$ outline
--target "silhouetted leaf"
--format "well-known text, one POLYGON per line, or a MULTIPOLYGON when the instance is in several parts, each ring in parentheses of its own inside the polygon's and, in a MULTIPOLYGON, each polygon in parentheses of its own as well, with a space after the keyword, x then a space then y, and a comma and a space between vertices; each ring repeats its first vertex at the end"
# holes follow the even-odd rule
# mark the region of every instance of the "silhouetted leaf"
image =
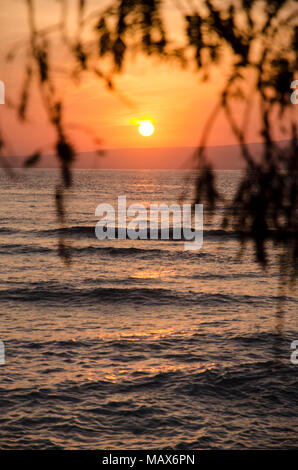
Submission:
POLYGON ((31 155, 24 161, 23 166, 27 168, 36 165, 36 164, 40 159, 42 155, 40 151, 37 151, 31 155))

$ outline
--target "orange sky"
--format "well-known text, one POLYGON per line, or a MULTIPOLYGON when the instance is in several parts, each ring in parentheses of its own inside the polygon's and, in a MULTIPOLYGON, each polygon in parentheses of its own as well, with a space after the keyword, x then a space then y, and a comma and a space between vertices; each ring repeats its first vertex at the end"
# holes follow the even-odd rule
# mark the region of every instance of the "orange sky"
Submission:
MULTIPOLYGON (((103 146, 107 148, 123 148, 193 146, 197 144, 204 124, 216 100, 228 71, 222 66, 220 71, 214 72, 208 82, 202 82, 197 74, 190 70, 181 70, 173 65, 162 64, 158 60, 141 57, 128 62, 123 73, 116 79, 117 89, 133 103, 131 108, 116 95, 108 91, 100 81, 92 76, 87 76, 78 87, 61 76, 58 81, 66 106, 66 123, 80 123, 89 128, 103 139, 103 146), (142 137, 138 132, 137 127, 131 124, 131 119, 140 119, 145 116, 155 120, 156 132, 150 137, 142 137)), ((6 2, 2 1, 0 20, 1 41, 0 48, 0 79, 5 82, 7 95, 17 101, 20 93, 23 77, 24 51, 20 50, 14 63, 5 64, 3 57, 17 40, 24 41, 28 36, 25 2, 21 0, 11 0, 6 2)), ((12 142, 15 153, 26 154, 40 147, 44 148, 47 153, 51 152, 50 144, 55 136, 48 124, 37 93, 33 92, 29 115, 30 123, 24 125, 18 122, 13 111, 8 110, 6 105, 1 106, 1 122, 6 134, 12 142)), ((209 140, 209 145, 223 145, 236 143, 225 120, 221 115, 209 140)), ((56 2, 52 0, 39 1, 38 18, 40 26, 55 23, 57 16, 56 2)), ((89 137, 79 131, 71 132, 78 151, 92 150, 94 146, 89 137)), ((168 19, 175 25, 178 20, 174 10, 168 9, 168 19)), ((254 127, 248 137, 248 141, 261 141, 254 127)), ((96 0, 91 0, 91 7, 97 4, 96 0)), ((70 4, 77 5, 76 0, 71 0, 70 4)))

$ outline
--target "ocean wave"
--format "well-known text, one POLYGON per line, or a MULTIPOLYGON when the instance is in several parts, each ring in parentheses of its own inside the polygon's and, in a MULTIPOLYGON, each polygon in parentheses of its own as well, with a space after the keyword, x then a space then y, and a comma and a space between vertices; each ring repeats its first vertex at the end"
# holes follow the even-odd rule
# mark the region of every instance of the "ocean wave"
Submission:
POLYGON ((35 253, 50 253, 54 251, 57 251, 57 249, 54 250, 48 247, 41 246, 30 244, 0 244, 0 254, 5 254, 3 255, 12 254, 25 254, 30 253, 28 254, 35 253))
POLYGON ((0 300, 28 302, 40 302, 42 303, 56 301, 60 303, 68 300, 85 302, 89 304, 96 301, 115 303, 120 302, 132 302, 136 304, 173 303, 192 303, 200 301, 213 302, 213 303, 232 300, 228 295, 196 295, 191 292, 183 294, 170 289, 160 288, 111 288, 107 287, 85 288, 78 288, 67 286, 55 286, 49 283, 41 283, 32 285, 28 284, 26 288, 21 287, 10 289, 0 291, 0 300))
MULTIPOLYGON (((57 228, 26 231, 27 234, 31 233, 39 237, 55 237, 60 236, 65 237, 88 238, 96 239, 95 228, 95 224, 91 226, 81 225, 75 225, 67 227, 61 227, 57 228)), ((236 239, 251 238, 250 235, 240 231, 224 229, 209 229, 203 228, 203 239, 215 239, 219 238, 224 239, 236 239)), ((289 239, 297 237, 297 233, 293 232, 281 232, 277 230, 269 230, 267 234, 269 239, 278 240, 287 238, 289 239)), ((174 239, 174 227, 169 227, 169 236, 168 240, 178 242, 186 242, 187 240, 183 235, 183 231, 180 239, 174 239)), ((15 233, 17 230, 10 228, 2 228, 3 233, 15 233)), ((159 228, 157 232, 158 234, 157 240, 167 241, 166 239, 162 239, 162 230, 159 228)), ((150 229, 148 226, 147 231, 147 240, 154 241, 153 239, 150 239, 150 229)), ((118 227, 115 227, 115 239, 118 239, 118 227)))
MULTIPOLYGON (((90 361, 103 361, 103 355, 108 354, 114 366, 132 363, 133 368, 138 361, 143 361, 150 357, 158 357, 161 365, 175 364, 170 372, 184 371, 197 371, 199 367, 205 369, 204 364, 214 360, 216 348, 221 347, 222 353, 220 357, 224 362, 223 356, 227 357, 239 348, 246 348, 248 357, 255 362, 257 350, 260 358, 262 353, 266 354, 276 345, 283 345, 286 349, 291 342, 292 334, 278 336, 273 332, 246 333, 232 331, 228 334, 214 333, 210 336, 207 332, 211 326, 209 322, 206 329, 199 329, 194 331, 154 331, 142 334, 126 334, 116 333, 99 335, 95 337, 81 337, 65 339, 48 339, 43 337, 39 339, 15 339, 6 341, 7 351, 17 351, 21 355, 42 358, 44 367, 48 366, 42 373, 55 372, 63 372, 63 367, 57 367, 58 362, 64 359, 71 359, 75 362, 84 357, 90 361), (230 351, 223 354, 223 347, 230 351)), ((141 373, 153 375, 156 373, 144 370, 141 373)))
MULTIPOLYGON (((41 230, 35 232, 37 236, 47 236, 51 237, 59 235, 66 236, 64 237, 70 236, 96 238, 95 231, 95 223, 94 226, 86 226, 82 225, 51 229, 41 230)), ((213 230, 209 229, 207 230, 203 230, 203 237, 217 237, 234 238, 238 236, 237 232, 229 230, 213 230)), ((169 240, 180 241, 188 241, 182 235, 180 239, 174 239, 174 228, 170 226, 169 231, 169 240)), ((162 231, 159 227, 158 232, 158 240, 161 240, 162 231)), ((150 227, 147 230, 147 240, 155 241, 150 239, 150 227)), ((115 238, 118 239, 118 229, 119 228, 115 227, 115 238)))
POLYGON ((57 302, 60 306, 62 301, 72 301, 80 304, 94 305, 98 302, 111 303, 125 302, 140 305, 151 305, 155 306, 160 304, 181 305, 220 306, 227 304, 233 305, 238 304, 265 306, 272 304, 277 300, 292 301, 297 303, 294 298, 283 296, 264 296, 241 295, 214 293, 202 293, 189 290, 183 292, 172 289, 148 287, 120 287, 116 288, 110 287, 77 288, 71 285, 59 285, 58 283, 46 282, 37 282, 31 283, 27 282, 25 287, 8 288, 0 291, 0 301, 29 302, 52 303, 57 302))
POLYGON ((0 234, 13 234, 17 232, 17 230, 13 228, 5 227, 0 227, 0 234))
MULTIPOLYGON (((192 259, 204 258, 206 260, 213 260, 218 259, 216 255, 210 253, 186 251, 182 251, 178 253, 165 247, 161 249, 157 248, 115 247, 111 246, 103 246, 104 242, 98 241, 98 246, 91 245, 87 246, 71 246, 70 248, 72 257, 87 255, 93 255, 115 257, 146 257, 151 258, 163 256, 175 258, 192 259)), ((0 244, 0 255, 15 254, 50 254, 57 255, 58 251, 56 244, 51 247, 34 244, 0 244)))
POLYGON ((219 447, 225 448, 239 446, 251 448, 261 444, 263 448, 291 448, 297 444, 296 408, 298 379, 289 363, 279 364, 272 360, 260 360, 253 363, 246 362, 224 367, 218 365, 212 368, 206 367, 155 372, 147 372, 121 377, 117 381, 100 379, 95 376, 74 381, 67 379, 62 372, 60 382, 38 383, 6 389, 5 382, 0 387, 0 406, 5 404, 6 413, 1 419, 0 439, 2 448, 13 449, 53 449, 59 447, 59 441, 64 448, 97 449, 115 446, 115 435, 123 438, 116 447, 122 449, 143 449, 145 441, 150 448, 184 448, 191 449, 219 447))
MULTIPOLYGON (((41 386, 36 388, 28 387, 11 388, 8 395, 2 399, 8 401, 13 399, 25 401, 47 400, 45 401, 58 400, 72 402, 79 401, 85 398, 86 393, 95 393, 94 397, 109 390, 115 393, 122 393, 126 394, 143 387, 159 387, 166 386, 168 392, 189 396, 194 396, 204 391, 208 394, 215 394, 218 399, 222 392, 233 398, 240 398, 240 391, 252 398, 259 388, 258 384, 262 383, 262 392, 266 396, 269 388, 273 389, 275 384, 279 386, 279 391, 287 392, 289 386, 287 399, 292 398, 297 403, 296 388, 298 384, 297 374, 293 374, 293 367, 286 362, 277 362, 273 360, 261 360, 253 362, 244 362, 237 365, 225 366, 218 365, 211 367, 202 365, 199 367, 171 369, 167 371, 144 371, 140 374, 133 374, 133 378, 124 375, 122 379, 116 382, 102 379, 95 379, 86 381, 82 378, 81 382, 73 382, 68 380, 45 387, 41 386), (280 389, 281 383, 284 379, 283 385, 280 389)), ((1 386, 0 391, 5 388, 1 386)))

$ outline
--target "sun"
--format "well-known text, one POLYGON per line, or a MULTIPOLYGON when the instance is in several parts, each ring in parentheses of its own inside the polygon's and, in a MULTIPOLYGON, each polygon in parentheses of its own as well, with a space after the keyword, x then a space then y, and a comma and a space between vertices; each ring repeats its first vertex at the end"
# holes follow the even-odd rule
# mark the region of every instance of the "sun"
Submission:
POLYGON ((141 135, 145 137, 151 136, 154 132, 155 128, 153 124, 150 120, 143 120, 145 121, 141 121, 139 125, 138 130, 141 135))

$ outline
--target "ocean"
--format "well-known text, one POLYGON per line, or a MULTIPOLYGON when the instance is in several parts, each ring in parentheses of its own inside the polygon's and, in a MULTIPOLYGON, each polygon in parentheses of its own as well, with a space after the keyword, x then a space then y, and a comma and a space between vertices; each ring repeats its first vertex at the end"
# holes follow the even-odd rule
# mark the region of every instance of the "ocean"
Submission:
MULTIPOLYGON (((291 342, 298 339, 297 317, 298 297, 296 288, 281 289, 277 248, 271 247, 270 263, 266 272, 255 262, 253 250, 250 244, 240 258, 236 232, 221 230, 218 224, 225 207, 220 205, 213 218, 204 207, 203 247, 197 251, 185 251, 183 242, 175 240, 98 240, 95 235, 95 208, 102 203, 117 204, 117 197, 126 195, 128 204, 176 203, 187 183, 192 188, 194 176, 187 180, 187 171, 121 170, 74 170, 74 186, 67 194, 67 228, 60 229, 56 219, 53 191, 59 180, 59 170, 17 170, 13 180, 3 170, 0 174, 1 199, 0 204, 0 340, 5 344, 5 364, 0 365, 0 449, 190 449, 297 449, 298 433, 298 365, 291 362, 291 342), (60 236, 70 246, 71 262, 67 267, 58 255, 57 243, 60 236)), ((241 173, 237 171, 217 171, 215 177, 229 204, 241 173)))

